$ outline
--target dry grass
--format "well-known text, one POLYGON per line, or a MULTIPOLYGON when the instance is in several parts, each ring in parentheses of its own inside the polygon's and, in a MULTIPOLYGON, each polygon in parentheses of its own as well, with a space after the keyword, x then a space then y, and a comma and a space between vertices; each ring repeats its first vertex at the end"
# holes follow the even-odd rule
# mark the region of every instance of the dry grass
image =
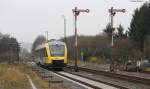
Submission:
POLYGON ((48 82, 45 81, 40 78, 36 73, 31 70, 31 68, 24 65, 13 64, 9 64, 5 63, 6 64, 0 64, 0 89, 32 89, 30 84, 29 83, 28 78, 27 80, 27 75, 29 75, 34 83, 37 87, 39 89, 51 89, 48 86, 48 82))
POLYGON ((30 89, 30 86, 26 77, 26 74, 22 72, 21 72, 19 68, 15 66, 6 64, 0 64, 0 89, 30 89))
MULTIPOLYGON (((32 71, 31 67, 25 65, 19 64, 21 65, 17 64, 12 64, 4 63, 0 63, 0 89, 32 89, 30 84, 29 83, 28 78, 27 80, 27 76, 28 74, 31 78, 33 82, 36 86, 39 89, 60 89, 61 86, 59 85, 51 84, 52 87, 49 87, 48 80, 43 80, 38 74, 33 71, 32 71)), ((71 89, 68 86, 64 85, 63 88, 61 88, 61 89, 67 89, 71 89)))

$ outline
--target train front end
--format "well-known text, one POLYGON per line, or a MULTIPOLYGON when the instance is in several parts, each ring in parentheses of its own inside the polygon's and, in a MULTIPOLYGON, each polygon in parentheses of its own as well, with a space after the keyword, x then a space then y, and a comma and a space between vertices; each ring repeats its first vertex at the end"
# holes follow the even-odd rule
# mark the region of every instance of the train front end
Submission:
POLYGON ((48 55, 49 53, 48 58, 48 59, 46 63, 51 65, 50 66, 50 67, 55 68, 62 68, 66 66, 67 64, 67 48, 65 43, 63 42, 57 41, 53 41, 55 42, 49 42, 47 47, 48 51, 48 55))

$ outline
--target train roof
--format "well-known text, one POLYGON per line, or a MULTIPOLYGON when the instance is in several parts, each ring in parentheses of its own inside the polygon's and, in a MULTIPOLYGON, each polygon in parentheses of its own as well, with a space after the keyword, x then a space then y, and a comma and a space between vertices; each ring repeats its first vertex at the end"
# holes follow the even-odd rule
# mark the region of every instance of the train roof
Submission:
POLYGON ((51 45, 65 45, 65 43, 61 41, 57 40, 51 40, 47 42, 42 44, 42 45, 37 46, 35 49, 36 50, 38 50, 44 48, 46 44, 51 45))
POLYGON ((58 45, 56 44, 61 45, 65 45, 65 43, 61 41, 56 40, 54 41, 49 41, 48 44, 51 45, 58 45))

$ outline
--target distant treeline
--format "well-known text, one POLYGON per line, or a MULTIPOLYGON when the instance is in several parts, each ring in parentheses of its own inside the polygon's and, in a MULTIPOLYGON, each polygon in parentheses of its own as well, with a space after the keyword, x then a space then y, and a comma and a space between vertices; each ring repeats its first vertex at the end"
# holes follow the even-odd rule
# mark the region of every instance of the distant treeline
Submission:
POLYGON ((19 55, 18 56, 19 50, 20 50, 19 45, 16 39, 17 38, 11 37, 7 34, 4 34, 0 33, 0 62, 7 62, 18 61, 18 57, 19 55))
MULTIPOLYGON (((150 59, 150 36, 147 36, 146 40, 145 38, 145 48, 144 52, 140 50, 142 48, 138 48, 135 41, 131 39, 127 32, 126 33, 122 32, 119 32, 119 31, 121 28, 123 32, 123 29, 121 25, 120 25, 118 29, 117 27, 117 31, 114 36, 114 45, 112 48, 111 43, 111 37, 108 33, 104 31, 104 32, 95 36, 78 36, 78 59, 80 60, 82 59, 81 55, 83 55, 83 60, 88 61, 93 57, 95 57, 102 62, 113 63, 111 62, 123 63, 123 64, 129 60, 135 61, 143 59, 145 55, 145 59, 150 59)), ((75 46, 74 47, 75 41, 74 43, 75 39, 74 36, 71 36, 66 38, 66 42, 68 49, 68 55, 69 59, 74 60, 75 46)), ((64 39, 61 40, 65 41, 64 39)))
MULTIPOLYGON (((135 62, 138 60, 146 60, 144 59, 150 60, 150 18, 150 2, 146 2, 139 8, 137 8, 134 12, 133 17, 131 20, 130 26, 128 29, 124 29, 122 25, 120 25, 115 29, 114 36, 114 44, 112 48, 111 45, 111 39, 112 33, 111 35, 112 30, 109 23, 104 30, 103 28, 103 33, 98 34, 95 36, 78 36, 78 59, 81 59, 81 53, 84 53, 84 60, 89 60, 92 56, 97 57, 97 58, 106 62, 111 62, 124 63, 130 60, 130 61, 135 62)), ((66 42, 68 47, 69 58, 72 59, 74 59, 74 40, 75 40, 74 36, 71 36, 66 38, 66 42)), ((64 40, 63 37, 62 40, 64 40)))

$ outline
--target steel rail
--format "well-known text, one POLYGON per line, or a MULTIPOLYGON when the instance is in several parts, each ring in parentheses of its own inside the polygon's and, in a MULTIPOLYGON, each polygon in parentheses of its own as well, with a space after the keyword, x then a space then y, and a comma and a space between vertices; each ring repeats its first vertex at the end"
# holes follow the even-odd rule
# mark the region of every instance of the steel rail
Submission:
MULTIPOLYGON (((56 74, 64 77, 74 81, 82 84, 86 86, 90 87, 94 89, 103 89, 96 86, 86 83, 77 79, 75 79, 71 77, 65 75, 57 72, 57 71, 52 70, 52 72, 56 73, 56 74)), ((40 67, 49 71, 50 71, 49 68, 44 67, 42 66, 38 66, 40 67)))
POLYGON ((121 89, 128 89, 128 88, 120 86, 110 83, 99 80, 87 77, 82 75, 69 72, 65 71, 65 72, 75 75, 85 78, 91 80, 102 83, 108 85, 121 89))
MULTIPOLYGON (((54 72, 57 74, 70 79, 72 80, 80 83, 90 87, 94 89, 103 89, 98 87, 97 87, 93 85, 86 83, 77 79, 67 76, 57 72, 54 72)), ((73 75, 74 75, 74 74, 73 73, 73 75)))
MULTIPOLYGON (((140 83, 146 85, 150 85, 150 79, 139 77, 127 75, 120 74, 114 73, 103 71, 96 70, 85 68, 79 67, 79 70, 84 71, 95 74, 102 75, 110 77, 117 78, 123 80, 132 82, 136 83, 140 83)), ((74 66, 68 66, 68 68, 74 68, 74 66)))

